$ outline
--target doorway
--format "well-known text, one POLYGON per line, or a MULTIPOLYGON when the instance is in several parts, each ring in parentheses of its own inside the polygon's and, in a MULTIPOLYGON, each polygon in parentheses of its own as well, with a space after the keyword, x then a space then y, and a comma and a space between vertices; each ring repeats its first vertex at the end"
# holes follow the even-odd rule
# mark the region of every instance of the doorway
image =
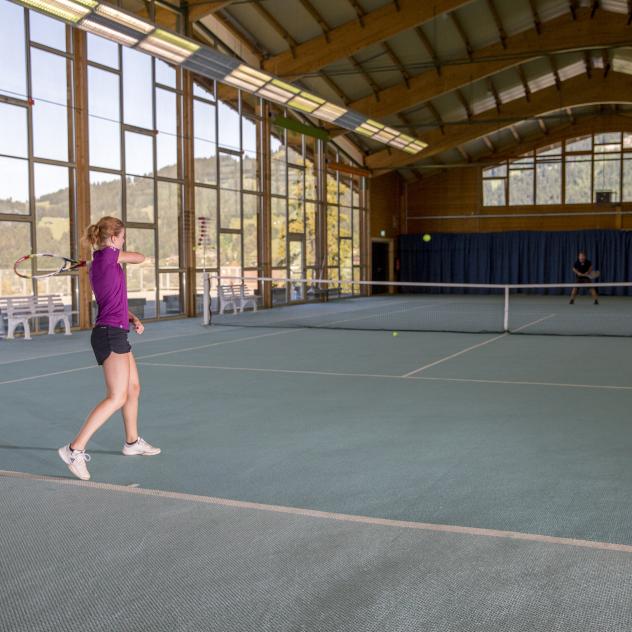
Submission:
MULTIPOLYGON (((389 243, 386 241, 372 241, 372 271, 371 280, 384 282, 389 281, 389 243)), ((371 288, 372 294, 379 294, 388 292, 388 286, 382 286, 378 285, 371 288)))

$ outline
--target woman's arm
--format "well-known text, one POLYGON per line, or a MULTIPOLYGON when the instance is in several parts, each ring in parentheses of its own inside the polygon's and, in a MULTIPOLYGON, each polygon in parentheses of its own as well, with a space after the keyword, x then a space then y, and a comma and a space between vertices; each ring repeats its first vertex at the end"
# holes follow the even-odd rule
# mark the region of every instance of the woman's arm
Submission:
POLYGON ((125 263, 138 264, 144 262, 145 258, 144 254, 133 252, 123 251, 119 251, 118 263, 125 263))

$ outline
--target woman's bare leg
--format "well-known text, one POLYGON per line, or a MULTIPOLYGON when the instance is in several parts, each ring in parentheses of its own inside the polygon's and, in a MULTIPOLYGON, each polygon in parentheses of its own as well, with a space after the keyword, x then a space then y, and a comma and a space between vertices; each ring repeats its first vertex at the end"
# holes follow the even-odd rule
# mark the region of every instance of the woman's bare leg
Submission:
POLYGON ((126 402, 122 408, 122 414, 124 423, 125 435, 125 441, 129 444, 135 442, 138 438, 138 429, 137 425, 138 411, 138 406, 140 391, 140 385, 139 376, 136 363, 133 355, 130 351, 129 356, 129 376, 126 402))
POLYGON ((118 410, 124 406, 127 400, 130 375, 130 359, 131 353, 120 354, 112 352, 105 361, 103 365, 104 376, 106 385, 106 397, 95 407, 86 420, 80 431, 70 445, 74 450, 85 450, 87 443, 97 430, 118 410))

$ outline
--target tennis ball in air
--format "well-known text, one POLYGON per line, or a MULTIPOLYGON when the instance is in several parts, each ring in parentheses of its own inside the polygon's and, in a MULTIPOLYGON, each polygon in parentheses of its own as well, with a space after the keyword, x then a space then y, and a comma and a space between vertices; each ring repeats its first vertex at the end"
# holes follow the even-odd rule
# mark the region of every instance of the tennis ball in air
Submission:
POLYGON ((422 238, 425 243, 430 242, 432 238, 431 235, 426 233, 427 234, 424 234, 422 238))
POLYGON ((396 331, 392 332, 392 336, 396 337, 397 335, 398 337, 398 333, 399 332, 396 331))

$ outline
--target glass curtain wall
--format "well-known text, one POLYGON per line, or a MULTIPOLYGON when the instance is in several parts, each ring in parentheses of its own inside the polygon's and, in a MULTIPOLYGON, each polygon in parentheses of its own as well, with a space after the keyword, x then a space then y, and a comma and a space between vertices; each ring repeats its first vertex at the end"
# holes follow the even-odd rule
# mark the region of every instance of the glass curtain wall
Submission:
POLYGON ((180 72, 162 61, 136 50, 123 47, 97 36, 87 34, 90 190, 91 222, 107 215, 120 217, 126 224, 126 249, 142 252, 147 257, 143 264, 126 267, 130 310, 142 318, 154 318, 182 314, 184 307, 182 285, 184 269, 181 260, 181 221, 183 188, 181 126, 182 96, 180 72))
POLYGON ((610 132, 571 138, 559 143, 543 147, 514 159, 483 170, 482 179, 483 205, 490 206, 558 205, 632 202, 632 133, 610 132))
MULTIPOLYGON (((0 54, 5 61, 0 68, 0 296, 59 293, 66 305, 75 307, 76 284, 72 279, 55 277, 36 281, 21 279, 13 273, 13 263, 19 256, 37 251, 46 251, 64 254, 76 254, 76 240, 73 229, 74 189, 73 125, 72 120, 72 90, 73 59, 70 31, 64 24, 5 1, 0 0, 0 54)), ((34 328, 47 327, 45 319, 34 328)))
MULTIPOLYGON (((238 283, 237 276, 259 276, 259 238, 261 202, 259 148, 260 121, 247 101, 239 93, 233 102, 225 102, 216 98, 216 85, 211 82, 204 86, 194 83, 194 163, 196 226, 197 311, 201 311, 202 271, 210 272, 213 278, 212 289, 215 298, 217 283, 214 277, 221 276, 224 284, 238 283)), ((251 283, 252 289, 256 289, 257 283, 251 283)))
MULTIPOLYGON (((331 163, 352 164, 333 144, 275 125, 271 131, 271 236, 261 234, 262 193, 261 124, 257 99, 239 92, 234 99, 219 100, 214 82, 193 83, 194 166, 194 195, 196 214, 195 260, 198 303, 201 308, 202 270, 224 277, 263 274, 261 255, 264 239, 270 238, 272 272, 277 278, 342 279, 346 292, 354 289, 347 283, 362 276, 360 244, 365 211, 365 179, 332 169, 324 178, 318 173, 319 157, 326 151, 331 163), (318 203, 319 190, 326 191, 327 204, 318 203)), ((127 228, 127 248, 145 253, 145 263, 127 268, 130 309, 142 318, 160 318, 184 313, 183 199, 184 195, 183 132, 183 95, 181 71, 143 53, 87 33, 88 138, 78 139, 87 144, 91 222, 108 214, 123 219, 127 228)), ((74 112, 74 64, 72 29, 65 24, 0 0, 0 53, 7 62, 0 70, 0 296, 57 293, 74 311, 73 321, 78 323, 78 282, 76 277, 57 277, 33 282, 20 279, 11 271, 14 260, 27 252, 46 251, 78 257, 74 112)), ((275 304, 314 299, 307 287, 280 283, 274 291, 275 304)), ((274 111, 291 118, 293 113, 274 111)))

